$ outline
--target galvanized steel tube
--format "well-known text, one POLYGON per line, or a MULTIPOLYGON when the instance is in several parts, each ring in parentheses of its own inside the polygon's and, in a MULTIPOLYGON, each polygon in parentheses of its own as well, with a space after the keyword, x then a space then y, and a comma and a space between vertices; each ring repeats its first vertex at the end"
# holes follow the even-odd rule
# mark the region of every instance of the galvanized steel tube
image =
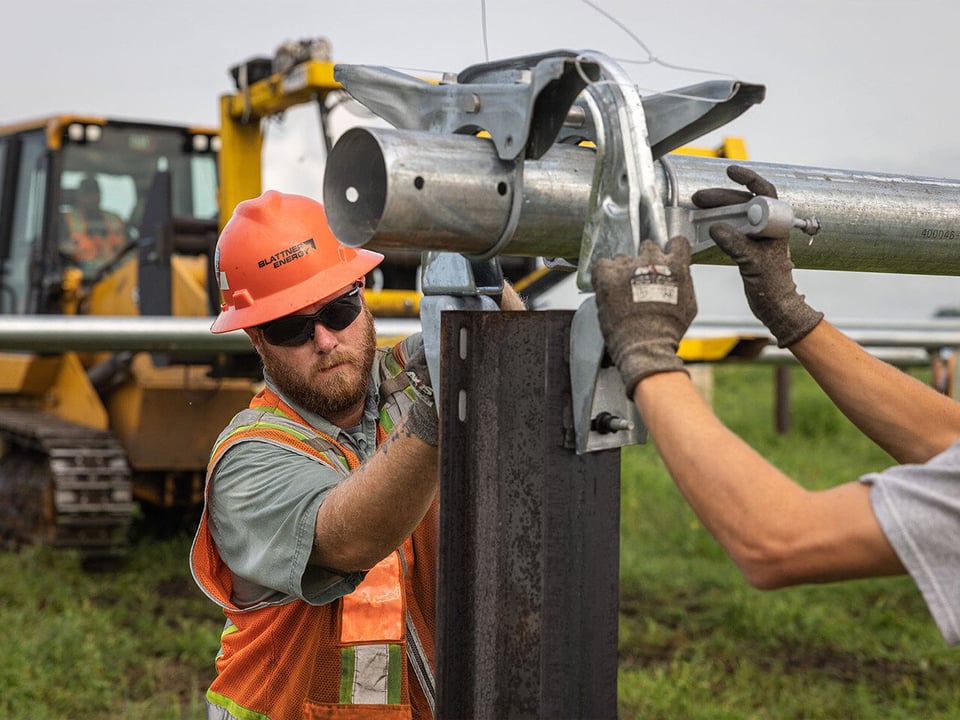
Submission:
POLYGON ((35 352, 89 351, 212 352, 238 353, 252 351, 252 346, 246 334, 240 331, 216 335, 209 332, 213 317, 90 316, 84 315, 2 315, 0 319, 0 350, 7 351, 29 350, 35 352))
MULTIPOLYGON (((777 187, 780 198, 790 203, 797 217, 816 216, 823 228, 811 238, 798 231, 791 234, 791 254, 796 265, 800 268, 940 275, 960 275, 960 180, 954 180, 764 163, 736 161, 756 170, 777 187)), ((726 178, 725 169, 732 161, 671 154, 666 161, 674 168, 678 182, 676 202, 682 206, 691 207, 690 196, 699 188, 734 185, 726 178)), ((697 256, 698 262, 727 261, 719 250, 713 249, 697 256)))
MULTIPOLYGON (((343 135, 329 156, 324 183, 324 199, 332 229, 344 244, 379 249, 445 250, 480 256, 496 242, 508 222, 513 192, 522 192, 523 198, 518 225, 502 254, 532 257, 577 257, 589 204, 594 168, 593 150, 557 144, 541 160, 524 162, 522 184, 514 177, 512 165, 499 160, 490 142, 477 137, 358 127, 343 135)), ((803 268, 950 275, 960 274, 960 180, 952 180, 737 161, 758 171, 777 186, 781 198, 791 203, 797 217, 817 216, 823 229, 812 239, 798 231, 791 236, 794 263, 803 268)), ((700 188, 734 185, 724 175, 730 160, 672 154, 656 165, 658 187, 665 204, 691 208, 690 195, 700 188)), ((698 253, 696 262, 717 264, 728 262, 717 249, 698 253)))
MULTIPOLYGON (((248 336, 241 330, 215 335, 209 332, 213 317, 86 316, 82 315, 58 316, 0 315, 0 351, 62 352, 67 350, 82 351, 129 351, 239 354, 253 351, 253 347, 248 336)), ((376 318, 375 325, 378 335, 391 337, 408 335, 421 329, 418 318, 376 318)))
MULTIPOLYGON (((349 246, 386 250, 393 249, 448 250, 479 256, 495 244, 507 224, 517 183, 513 163, 499 160, 489 140, 470 136, 356 127, 340 137, 327 159, 324 181, 324 200, 330 225, 338 239, 349 246)), ((563 257, 577 254, 593 178, 594 152, 573 146, 556 145, 541 160, 524 162, 522 184, 523 200, 519 223, 504 254, 533 257, 544 256, 563 257)))

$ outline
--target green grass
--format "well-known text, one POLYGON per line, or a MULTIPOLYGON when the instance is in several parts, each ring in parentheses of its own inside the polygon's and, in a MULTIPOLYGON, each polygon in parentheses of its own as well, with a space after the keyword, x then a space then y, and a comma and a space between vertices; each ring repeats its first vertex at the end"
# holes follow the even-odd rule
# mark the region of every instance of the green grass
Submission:
MULTIPOLYGON (((620 718, 688 720, 767 719, 960 718, 960 662, 939 636, 918 593, 908 577, 761 592, 751 589, 684 503, 651 445, 626 449, 623 460, 619 698, 620 718)), ((0 624, 4 639, 0 660, 0 718, 42 720, 191 720, 203 718, 202 695, 212 676, 223 616, 194 586, 186 563, 190 538, 185 533, 169 539, 140 538, 123 566, 113 572, 85 573, 77 554, 38 547, 0 553, 0 624)), ((773 431, 773 369, 759 366, 725 366, 715 368, 715 408, 725 421, 779 467, 808 487, 825 487, 889 465, 891 460, 859 435, 799 369, 792 370, 792 430, 784 437, 773 431)))
MULTIPOLYGON (((732 718, 960 718, 960 667, 938 633, 914 584, 906 577, 802 587, 766 592, 752 590, 679 496, 652 445, 626 449, 623 459, 619 697, 621 718, 712 720, 732 718)), ((890 465, 892 460, 868 441, 835 409, 800 368, 791 370, 791 432, 785 436, 775 433, 773 371, 767 367, 716 367, 714 404, 719 417, 782 470, 808 488, 823 488, 890 465)))
POLYGON ((4 628, 5 640, 0 662, 0 718, 80 720, 86 718, 123 718, 131 720, 168 720, 204 717, 202 694, 212 677, 212 659, 218 646, 222 615, 194 586, 187 567, 188 537, 138 542, 119 571, 86 572, 77 553, 36 547, 0 554, 0 627, 4 628))

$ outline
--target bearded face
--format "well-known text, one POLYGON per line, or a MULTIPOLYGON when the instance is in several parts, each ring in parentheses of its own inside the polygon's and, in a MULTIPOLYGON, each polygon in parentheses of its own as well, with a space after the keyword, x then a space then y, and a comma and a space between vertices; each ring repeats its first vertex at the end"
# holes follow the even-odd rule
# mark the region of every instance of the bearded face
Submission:
POLYGON ((312 341, 298 348, 275 347, 265 342, 258 343, 258 348, 264 368, 280 391, 296 404, 338 425, 337 419, 362 407, 366 397, 376 345, 376 337, 373 316, 365 305, 359 316, 349 327, 336 334, 343 339, 330 352, 318 352, 312 341))

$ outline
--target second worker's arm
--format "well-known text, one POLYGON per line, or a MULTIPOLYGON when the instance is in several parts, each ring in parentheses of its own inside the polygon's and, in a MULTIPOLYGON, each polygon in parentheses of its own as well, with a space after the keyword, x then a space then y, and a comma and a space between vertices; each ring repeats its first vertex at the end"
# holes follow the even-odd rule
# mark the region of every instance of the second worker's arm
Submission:
POLYGON ((805 489, 769 463, 718 420, 689 378, 675 352, 696 310, 688 269, 689 247, 684 239, 674 239, 664 255, 651 243, 645 243, 640 257, 599 260, 592 271, 600 323, 608 349, 622 375, 628 396, 635 401, 647 428, 674 481, 702 522, 728 553, 751 584, 763 588, 899 573, 904 569, 882 531, 871 508, 868 487, 854 481, 817 493, 805 489))

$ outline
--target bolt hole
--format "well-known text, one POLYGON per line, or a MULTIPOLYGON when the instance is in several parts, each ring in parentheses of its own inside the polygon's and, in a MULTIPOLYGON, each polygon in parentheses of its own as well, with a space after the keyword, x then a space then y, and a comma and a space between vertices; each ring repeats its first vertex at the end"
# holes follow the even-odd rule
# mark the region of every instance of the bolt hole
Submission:
POLYGON ((425 182, 423 176, 417 176, 414 180, 414 185, 417 190, 422 190, 424 186, 425 182))
POLYGON ((345 189, 345 198, 349 203, 354 204, 359 200, 359 190, 355 187, 351 186, 345 189))
POLYGON ((505 196, 508 191, 508 186, 506 182, 500 181, 497 186, 497 191, 500 196, 505 196))

